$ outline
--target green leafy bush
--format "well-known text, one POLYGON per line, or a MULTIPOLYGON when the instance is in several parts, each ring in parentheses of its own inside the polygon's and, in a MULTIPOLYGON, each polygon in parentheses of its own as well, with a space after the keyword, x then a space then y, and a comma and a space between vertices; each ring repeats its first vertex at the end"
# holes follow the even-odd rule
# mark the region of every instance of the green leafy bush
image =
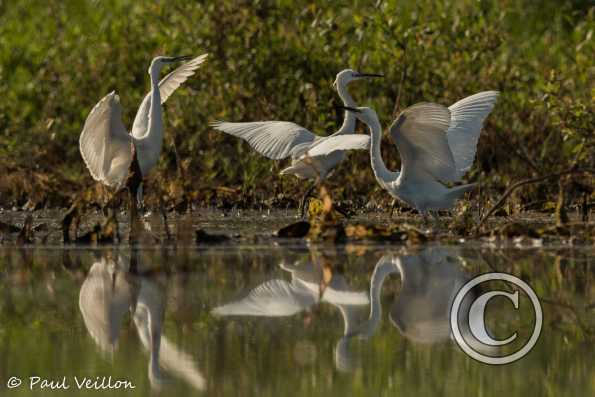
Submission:
MULTIPOLYGON (((333 108, 339 101, 331 85, 337 72, 347 67, 386 74, 382 81, 352 83, 351 91, 358 104, 375 107, 386 126, 392 121, 396 97, 401 91, 400 108, 421 101, 435 101, 446 105, 481 90, 497 89, 503 92, 479 142, 478 160, 468 179, 481 181, 494 196, 514 180, 560 170, 575 161, 584 167, 594 167, 595 77, 593 31, 595 27, 595 8, 587 1, 376 1, 334 2, 286 1, 172 1, 140 2, 129 0, 87 1, 0 1, 0 205, 23 204, 28 200, 49 204, 64 204, 72 193, 93 185, 78 152, 78 137, 87 114, 99 99, 115 88, 123 100, 125 125, 130 126, 141 98, 150 89, 146 71, 152 56, 211 53, 208 63, 174 95, 165 106, 166 146, 159 168, 151 177, 153 187, 162 186, 172 199, 177 185, 191 191, 193 198, 206 205, 221 196, 216 187, 230 187, 243 194, 245 206, 282 191, 290 195, 302 190, 303 184, 293 178, 277 176, 283 165, 261 158, 244 143, 209 129, 209 120, 292 120, 324 135, 336 130, 341 117, 333 108)), ((374 184, 366 153, 352 153, 330 182, 337 198, 350 199, 374 197, 386 202, 390 198, 374 184)), ((548 200, 558 187, 554 184, 527 189, 519 199, 524 203, 548 200)), ((388 166, 398 168, 396 148, 387 141, 383 150, 388 166)))

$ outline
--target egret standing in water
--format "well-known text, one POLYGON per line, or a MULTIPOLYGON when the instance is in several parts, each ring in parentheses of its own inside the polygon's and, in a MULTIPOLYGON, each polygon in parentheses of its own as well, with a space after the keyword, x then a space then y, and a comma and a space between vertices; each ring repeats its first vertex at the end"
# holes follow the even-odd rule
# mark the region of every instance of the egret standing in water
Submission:
MULTIPOLYGON (((305 128, 291 122, 281 121, 241 122, 225 122, 219 121, 211 124, 216 129, 244 140, 256 151, 266 157, 275 160, 284 159, 288 157, 292 157, 292 165, 279 173, 283 175, 290 174, 302 179, 324 180, 337 165, 345 159, 346 155, 343 151, 337 150, 318 156, 304 156, 308 150, 332 137, 355 133, 356 120, 354 115, 349 112, 345 112, 342 126, 334 134, 325 137, 316 135, 305 128)), ((362 73, 349 69, 339 72, 333 84, 345 107, 356 107, 355 102, 347 90, 347 85, 352 81, 370 77, 383 77, 379 74, 362 73)), ((316 184, 315 182, 305 193, 300 203, 300 212, 303 217, 307 200, 311 194, 316 184)))
MULTIPOLYGON (((435 103, 419 103, 404 110, 389 128, 401 157, 401 172, 394 172, 387 169, 381 155, 380 149, 382 130, 377 114, 373 109, 364 107, 347 109, 370 128, 371 136, 370 154, 372 169, 379 184, 392 195, 419 211, 424 216, 433 210, 447 210, 452 208, 456 200, 472 189, 476 184, 467 184, 448 188, 441 182, 458 182, 471 167, 475 158, 477 143, 484 120, 493 108, 499 94, 495 91, 485 91, 463 99, 448 108, 435 103)), ((360 142, 337 141, 335 145, 343 150, 364 148, 360 142)), ((336 149, 330 146, 321 151, 325 153, 336 149)))
POLYGON ((130 201, 131 227, 136 217, 137 210, 135 198, 142 195, 141 181, 157 163, 161 152, 163 140, 162 105, 170 96, 207 58, 206 53, 182 65, 159 81, 159 74, 164 65, 175 62, 189 60, 189 56, 173 57, 160 56, 153 59, 148 71, 151 79, 151 91, 144 98, 137 112, 130 135, 126 130, 121 119, 122 110, 118 95, 114 92, 109 93, 93 108, 86 120, 80 139, 80 150, 84 161, 92 177, 105 185, 119 189, 125 186, 129 189, 130 201))

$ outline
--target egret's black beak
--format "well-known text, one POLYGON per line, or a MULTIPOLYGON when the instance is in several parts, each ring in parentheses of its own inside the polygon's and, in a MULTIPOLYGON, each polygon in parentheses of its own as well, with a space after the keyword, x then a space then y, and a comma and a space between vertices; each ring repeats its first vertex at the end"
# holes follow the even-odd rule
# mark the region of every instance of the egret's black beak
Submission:
POLYGON ((188 55, 187 55, 185 56, 181 56, 171 57, 164 59, 164 61, 170 63, 182 61, 186 61, 191 59, 193 57, 188 55))
POLYGON ((370 77, 374 78, 375 77, 384 77, 384 75, 383 74, 367 73, 362 73, 358 72, 356 76, 358 78, 363 78, 370 77))
POLYGON ((355 113, 361 113, 361 111, 359 109, 351 107, 339 105, 335 107, 338 109, 341 109, 355 113))

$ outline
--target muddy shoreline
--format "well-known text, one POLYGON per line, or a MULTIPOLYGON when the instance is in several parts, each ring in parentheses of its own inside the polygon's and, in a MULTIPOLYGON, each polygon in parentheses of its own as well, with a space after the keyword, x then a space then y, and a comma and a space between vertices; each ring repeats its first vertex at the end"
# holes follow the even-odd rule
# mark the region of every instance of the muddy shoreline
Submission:
MULTIPOLYGON (((595 245, 595 221, 581 222, 579 214, 569 213, 569 223, 557 227, 554 215, 534 212, 528 212, 518 216, 493 216, 480 231, 472 232, 478 221, 478 216, 441 216, 437 219, 425 220, 415 213, 393 214, 383 211, 360 211, 348 218, 336 213, 330 218, 313 216, 306 221, 314 227, 319 227, 324 232, 331 228, 341 228, 340 233, 347 233, 344 239, 328 238, 328 233, 315 236, 310 233, 288 237, 304 238, 309 241, 335 242, 369 241, 397 243, 415 239, 419 244, 429 241, 455 242, 459 241, 502 242, 507 241, 522 245, 538 245, 547 243, 595 245)), ((163 219, 163 213, 148 210, 142 218, 143 228, 142 244, 175 244, 184 245, 203 244, 274 243, 279 241, 277 234, 281 228, 300 222, 295 209, 271 210, 227 210, 199 209, 185 213, 171 211, 166 213, 167 231, 163 219), (211 241, 211 236, 219 236, 223 238, 211 241), (199 230, 203 238, 197 237, 199 230)), ((31 217, 32 240, 28 244, 54 245, 63 243, 62 221, 65 211, 58 209, 33 211, 0 211, 0 220, 3 226, 0 232, 0 244, 18 244, 19 231, 27 224, 27 217, 31 217)), ((84 213, 76 226, 76 235, 80 236, 105 223, 106 217, 99 211, 91 210, 84 213)), ((111 243, 126 244, 129 228, 127 211, 120 211, 115 214, 117 221, 116 232, 120 237, 111 243)), ((95 244, 95 240, 86 243, 95 244)))

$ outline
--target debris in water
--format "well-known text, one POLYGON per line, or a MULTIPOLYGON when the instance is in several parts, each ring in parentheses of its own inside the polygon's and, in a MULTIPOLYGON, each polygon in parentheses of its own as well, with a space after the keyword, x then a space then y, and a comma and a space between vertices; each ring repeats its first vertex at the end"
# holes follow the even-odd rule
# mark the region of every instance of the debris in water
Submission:
POLYGON ((280 238, 302 238, 307 236, 310 230, 311 226, 309 222, 305 221, 300 221, 293 223, 282 228, 277 231, 276 236, 280 238))
POLYGON ((230 237, 225 235, 215 234, 210 234, 202 229, 197 229, 195 232, 195 240, 196 244, 218 244, 230 241, 230 237))

